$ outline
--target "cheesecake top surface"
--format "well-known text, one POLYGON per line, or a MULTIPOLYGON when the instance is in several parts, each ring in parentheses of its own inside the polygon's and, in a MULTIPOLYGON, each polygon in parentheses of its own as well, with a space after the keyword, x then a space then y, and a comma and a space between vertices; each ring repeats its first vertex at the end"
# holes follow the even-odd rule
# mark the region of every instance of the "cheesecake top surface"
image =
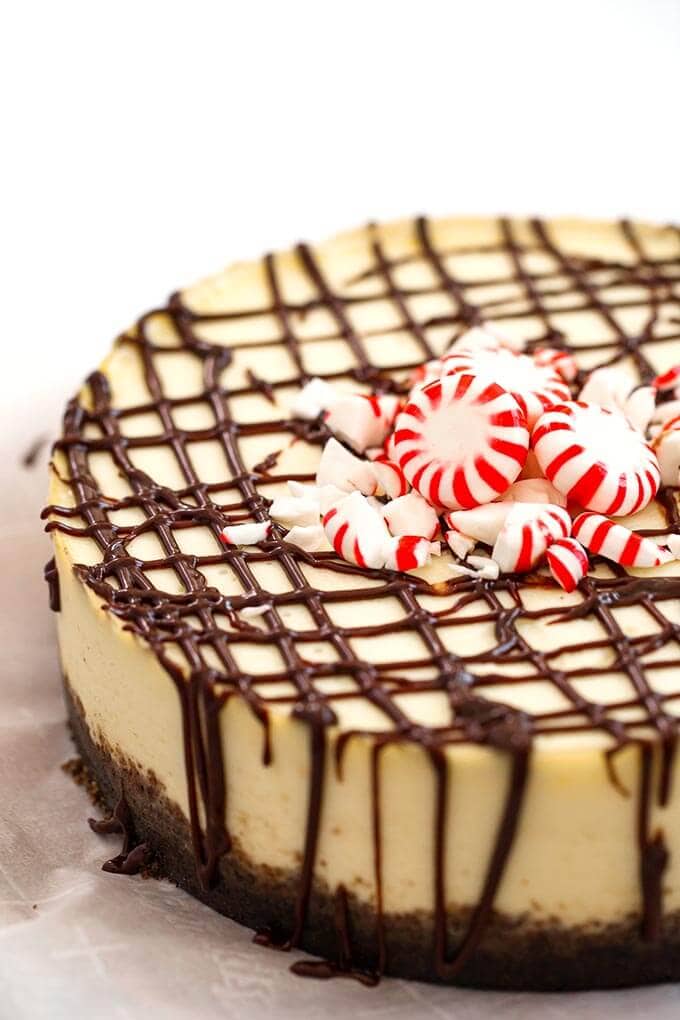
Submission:
MULTIPOLYGON (((544 569, 487 579, 455 575, 449 551, 410 572, 360 567, 343 559, 329 546, 310 553, 286 541, 286 528, 274 522, 265 540, 251 546, 225 545, 219 536, 225 526, 269 520, 269 502, 286 490, 286 482, 313 483, 328 430, 323 421, 298 419, 289 410, 302 385, 312 377, 325 378, 347 392, 404 394, 412 370, 441 354, 465 329, 490 322, 531 351, 548 346, 574 354, 580 373, 572 395, 599 365, 618 365, 634 385, 648 382, 680 361, 680 230, 626 222, 418 218, 351 231, 315 247, 303 243, 290 251, 237 265, 171 296, 166 307, 150 311, 118 339, 110 355, 67 408, 62 437, 56 442, 50 527, 60 532, 79 576, 114 617, 149 645, 172 675, 201 681, 221 697, 236 689, 260 715, 277 709, 353 732, 377 733, 439 746, 468 742, 520 748, 535 740, 562 746, 617 746, 651 734, 674 738, 680 702, 678 627, 680 623, 680 566, 676 561, 650 569, 627 568, 593 556, 588 575, 571 594, 562 590, 544 569)), ((644 511, 621 521, 656 541, 680 530, 675 488, 664 487, 644 511)))

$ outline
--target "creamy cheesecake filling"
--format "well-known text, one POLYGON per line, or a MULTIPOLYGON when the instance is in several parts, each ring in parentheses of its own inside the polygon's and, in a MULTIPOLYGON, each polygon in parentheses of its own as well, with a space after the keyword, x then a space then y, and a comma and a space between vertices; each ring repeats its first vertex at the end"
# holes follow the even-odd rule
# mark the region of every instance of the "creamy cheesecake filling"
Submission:
MULTIPOLYGON (((463 325, 488 319, 538 347, 548 342, 573 350, 583 372, 617 357, 634 378, 646 379, 680 360, 680 237, 671 229, 594 224, 419 220, 344 236, 313 252, 308 247, 229 270, 177 296, 125 336, 67 413, 63 439, 57 444, 51 498, 61 609, 59 632, 63 668, 83 706, 91 731, 156 778, 195 828, 199 867, 206 882, 229 833, 251 861, 300 873, 300 914, 293 940, 303 940, 305 896, 313 874, 387 914, 477 907, 479 931, 492 906, 505 914, 549 918, 574 926, 613 923, 638 913, 647 936, 659 935, 662 911, 680 906, 680 812, 670 786, 680 692, 676 641, 680 610, 677 564, 627 573, 600 562, 579 591, 567 596, 544 574, 495 582, 452 579, 446 556, 410 576, 352 568, 328 551, 308 555, 283 544, 284 530, 258 548, 225 551, 216 538, 220 526, 266 517, 266 500, 284 492, 286 479, 311 480, 318 464, 324 427, 291 420, 288 409, 303 378, 319 374, 352 391, 399 386, 410 367, 441 352, 463 325), (214 781, 201 789, 194 759, 202 754, 220 758, 214 781), (258 619, 239 617, 239 609, 266 601, 273 608, 258 619)), ((668 490, 631 525, 660 537, 678 525, 674 490, 668 490)))

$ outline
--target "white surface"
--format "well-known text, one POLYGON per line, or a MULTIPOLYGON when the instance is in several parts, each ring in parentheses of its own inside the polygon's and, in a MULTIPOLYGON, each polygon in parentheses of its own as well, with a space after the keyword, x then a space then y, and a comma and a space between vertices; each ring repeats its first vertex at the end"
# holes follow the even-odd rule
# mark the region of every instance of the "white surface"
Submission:
POLYGON ((88 802, 58 768, 71 752, 65 735, 52 629, 40 572, 48 551, 36 517, 43 498, 44 458, 35 472, 18 472, 18 455, 38 433, 53 430, 63 400, 104 354, 114 334, 175 287, 236 258, 376 218, 415 212, 498 211, 679 218, 677 113, 680 4, 673 0, 607 0, 553 4, 537 2, 262 4, 118 2, 115 6, 78 2, 13 4, 0 33, 0 88, 11 101, 4 130, 2 208, 3 350, 11 350, 11 372, 0 375, 3 413, 0 626, 3 667, 0 701, 0 1020, 89 1017, 136 1020, 154 1011, 166 1018, 367 1016, 464 1018, 637 1017, 678 1018, 680 993, 674 988, 563 997, 492 995, 389 981, 371 991, 340 981, 324 984, 292 978, 286 957, 250 945, 250 935, 166 884, 104 875, 98 867, 115 845, 87 830, 88 802))

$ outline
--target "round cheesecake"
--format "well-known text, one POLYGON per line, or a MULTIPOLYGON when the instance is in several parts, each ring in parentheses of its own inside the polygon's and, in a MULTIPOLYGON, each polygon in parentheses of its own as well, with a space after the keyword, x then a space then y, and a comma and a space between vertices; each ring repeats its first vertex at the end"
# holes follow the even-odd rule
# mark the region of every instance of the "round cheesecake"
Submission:
MULTIPOLYGON (((48 516, 55 556, 48 568, 68 708, 75 742, 113 815, 105 827, 124 830, 125 846, 108 870, 133 871, 153 851, 163 874, 218 910, 254 929, 257 943, 310 952, 295 971, 320 978, 343 972, 372 983, 380 974, 497 988, 565 989, 608 987, 680 979, 680 798, 675 754, 680 706, 680 562, 635 569, 592 556, 588 575, 568 594, 544 568, 492 578, 456 573, 449 549, 419 568, 400 571, 348 563, 328 544, 313 552, 293 544, 267 511, 291 482, 313 484, 328 433, 322 416, 304 419, 293 411, 304 384, 316 376, 349 393, 401 393, 413 370, 439 356, 464 330, 490 322, 528 352, 547 347, 573 355, 579 371, 573 395, 597 366, 616 365, 635 387, 680 363, 680 234, 676 228, 627 223, 474 219, 415 220, 368 227, 228 269, 176 294, 125 333, 67 408, 51 466, 48 516), (252 545, 224 544, 224 527, 269 522, 266 537, 252 545)), ((659 543, 680 530, 675 488, 665 485, 643 511, 619 521, 659 543)))

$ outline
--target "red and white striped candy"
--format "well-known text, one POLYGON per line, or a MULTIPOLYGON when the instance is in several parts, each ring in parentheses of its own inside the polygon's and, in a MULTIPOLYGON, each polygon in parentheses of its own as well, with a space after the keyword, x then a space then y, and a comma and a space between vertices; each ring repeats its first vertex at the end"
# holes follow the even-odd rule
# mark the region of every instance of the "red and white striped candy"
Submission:
POLYGON ((578 366, 572 354, 567 351, 551 348, 538 348, 533 351, 532 356, 535 364, 541 367, 550 366, 567 382, 572 382, 576 377, 578 373, 578 366))
POLYGON ((586 511, 575 518, 572 527, 572 535, 589 551, 624 566, 637 567, 653 567, 670 561, 673 557, 668 551, 659 547, 651 539, 640 536, 624 526, 615 522, 600 514, 586 511))
POLYGON ((492 547, 513 505, 510 501, 501 500, 497 502, 490 503, 467 510, 450 511, 444 514, 444 522, 453 530, 492 547))
POLYGON ((546 551, 546 557, 552 576, 567 593, 574 591, 580 581, 587 573, 589 564, 587 555, 582 545, 572 537, 559 539, 551 544, 546 551))
POLYGON ((532 445, 543 473, 566 497, 585 508, 613 515, 626 515, 643 509, 659 490, 660 474, 657 458, 642 436, 619 414, 613 413, 594 404, 570 401, 548 411, 538 420, 532 434, 532 445))
POLYGON ((391 395, 368 396, 357 394, 349 394, 336 400, 324 416, 325 423, 332 433, 348 444, 358 453, 362 453, 369 447, 381 446, 390 431, 401 403, 398 397, 391 395))
POLYGON ((382 567, 385 562, 385 550, 391 537, 383 519, 360 492, 354 491, 325 514, 322 521, 326 535, 337 553, 344 559, 361 567, 376 569, 382 567))
POLYGON ((464 534, 454 529, 445 532, 444 538, 454 555, 460 559, 465 559, 472 551, 476 544, 476 540, 472 537, 464 534))
POLYGON ((222 542, 227 545, 253 545, 266 539, 271 528, 271 522, 255 522, 226 526, 222 531, 219 536, 222 542))
POLYGON ((397 418, 393 435, 394 456, 412 486, 433 505, 454 509, 474 506, 491 501, 503 493, 519 474, 527 455, 529 436, 524 417, 515 399, 497 383, 466 373, 443 377, 413 392, 407 405, 397 418))
POLYGON ((492 381, 498 381, 516 400, 530 428, 547 408, 570 398, 570 389, 552 365, 537 365, 531 356, 515 353, 505 348, 494 350, 458 350, 443 357, 441 374, 445 376, 462 372, 468 372, 492 381))
POLYGON ((652 380, 651 385, 658 390, 664 392, 674 390, 680 385, 680 365, 675 365, 666 371, 658 375, 652 380))
POLYGON ((408 493, 410 488, 409 484, 400 466, 394 461, 389 459, 386 454, 381 452, 376 456, 371 458, 370 467, 376 481, 378 494, 384 494, 391 499, 395 499, 408 493))
POLYGON ((357 490, 366 495, 374 495, 377 490, 377 482, 370 463, 355 456, 332 437, 325 444, 317 471, 316 478, 317 485, 322 486, 331 484, 347 492, 357 490))
POLYGON ((432 541, 437 533, 439 526, 439 519, 434 509, 419 493, 412 491, 407 494, 388 502, 382 509, 383 516, 392 535, 399 536, 415 535, 432 541))
POLYGON ((384 565, 387 569, 403 571, 412 570, 426 565, 434 551, 433 544, 427 539, 419 536, 409 535, 402 535, 389 540, 384 549, 384 565))
POLYGON ((661 430, 655 437, 651 444, 659 463, 661 474, 662 485, 676 487, 680 484, 680 416, 666 421, 661 430))
POLYGON ((571 528, 571 518, 564 508, 549 505, 513 503, 493 547, 492 556, 503 573, 521 573, 529 571, 536 565, 546 552, 548 546, 558 539, 569 536, 571 528))

